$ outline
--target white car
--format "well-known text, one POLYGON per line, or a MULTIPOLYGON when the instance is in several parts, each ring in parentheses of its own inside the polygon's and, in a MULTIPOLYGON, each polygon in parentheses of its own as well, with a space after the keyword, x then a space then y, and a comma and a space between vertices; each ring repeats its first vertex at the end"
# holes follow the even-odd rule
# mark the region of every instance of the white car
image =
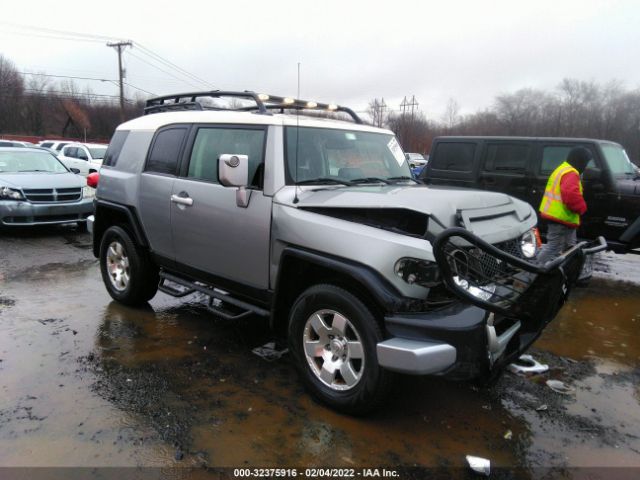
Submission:
POLYGON ((405 157, 411 168, 417 167, 419 166, 423 166, 427 164, 427 161, 422 154, 416 153, 405 153, 405 157))
POLYGON ((59 159, 69 168, 76 168, 80 170, 80 174, 85 176, 90 173, 99 171, 108 145, 104 144, 91 144, 71 143, 63 147, 60 152, 59 159))

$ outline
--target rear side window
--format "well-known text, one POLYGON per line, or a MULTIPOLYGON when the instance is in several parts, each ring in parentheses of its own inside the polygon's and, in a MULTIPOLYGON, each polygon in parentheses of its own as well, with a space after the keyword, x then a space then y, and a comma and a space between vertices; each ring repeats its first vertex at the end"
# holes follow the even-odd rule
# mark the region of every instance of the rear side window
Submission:
POLYGON ((217 128, 200 128, 197 133, 190 158, 187 177, 218 183, 218 158, 224 154, 248 155, 249 177, 250 185, 257 186, 261 183, 259 178, 254 177, 260 176, 259 167, 263 163, 265 131, 261 129, 217 128))
POLYGON ((40 145, 40 146, 46 148, 50 148, 53 144, 53 142, 45 142, 41 144, 40 145))
POLYGON ((525 144, 516 145, 514 144, 488 144, 487 151, 484 167, 485 170, 490 171, 505 172, 509 171, 518 172, 523 172, 525 171, 530 151, 530 146, 525 144))
POLYGON ((103 162, 103 166, 108 166, 112 167, 116 165, 116 164, 125 142, 129 134, 129 131, 116 131, 110 142, 104 157, 103 162))
POLYGON ((470 172, 473 167, 473 161, 475 154, 476 144, 472 143, 463 143, 447 142, 445 143, 439 143, 436 148, 433 158, 433 169, 440 170, 445 170, 465 172, 470 172))
POLYGON ((76 158, 77 156, 77 148, 75 147, 67 147, 62 150, 62 155, 66 156, 67 157, 76 158))
POLYGON ((70 142, 63 142, 59 144, 54 148, 59 151, 63 148, 63 147, 69 143, 70 142))
POLYGON ((177 171, 178 160, 181 148, 187 131, 187 127, 177 127, 162 130, 157 134, 148 157, 145 171, 174 175, 177 171))

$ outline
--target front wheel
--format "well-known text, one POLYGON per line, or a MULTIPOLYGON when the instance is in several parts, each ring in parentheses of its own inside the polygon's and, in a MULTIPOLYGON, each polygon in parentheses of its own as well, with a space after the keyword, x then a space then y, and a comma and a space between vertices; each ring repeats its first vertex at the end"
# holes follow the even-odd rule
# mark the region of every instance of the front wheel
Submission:
POLYGON ((364 414, 379 407, 385 399, 392 386, 393 374, 380 367, 377 360, 376 344, 384 339, 381 329, 374 315, 356 296, 341 288, 331 285, 316 285, 303 292, 294 303, 289 319, 289 345, 295 365, 305 385, 314 396, 336 410, 351 414, 364 414))
POLYGON ((146 302, 152 298, 157 291, 159 280, 157 267, 153 264, 144 250, 135 244, 128 232, 120 226, 111 226, 104 232, 100 246, 100 264, 103 281, 112 298, 126 305, 138 305, 146 302))

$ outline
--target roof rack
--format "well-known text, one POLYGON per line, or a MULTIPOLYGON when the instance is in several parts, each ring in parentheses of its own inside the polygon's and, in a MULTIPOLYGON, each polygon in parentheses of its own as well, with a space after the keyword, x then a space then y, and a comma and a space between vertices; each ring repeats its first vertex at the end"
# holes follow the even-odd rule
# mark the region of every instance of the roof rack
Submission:
POLYGON ((347 113, 358 125, 363 123, 360 117, 350 108, 338 105, 320 103, 286 97, 282 97, 264 94, 258 94, 252 91, 228 91, 214 90, 212 91, 185 93, 152 98, 147 101, 144 110, 144 114, 178 110, 218 110, 241 111, 255 111, 260 114, 270 115, 272 110, 303 110, 337 112, 347 113), (197 99, 202 98, 223 98, 221 97, 246 99, 254 101, 256 105, 237 108, 228 108, 213 106, 205 106, 197 99))

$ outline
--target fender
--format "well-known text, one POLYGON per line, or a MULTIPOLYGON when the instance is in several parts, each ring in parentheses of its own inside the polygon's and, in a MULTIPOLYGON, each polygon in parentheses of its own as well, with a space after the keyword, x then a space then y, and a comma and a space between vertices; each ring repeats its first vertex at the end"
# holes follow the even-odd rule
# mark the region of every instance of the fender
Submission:
POLYGON ((272 327, 275 322, 276 310, 286 296, 283 280, 286 276, 283 276, 289 262, 299 262, 335 272, 340 275, 351 279, 364 289, 385 312, 411 311, 417 309, 413 304, 421 302, 416 299, 408 298, 403 296, 400 291, 380 274, 367 266, 347 259, 291 246, 283 250, 280 260, 271 317, 272 327))
POLYGON ((108 225, 103 225, 103 217, 98 213, 105 210, 117 212, 117 214, 125 217, 130 228, 135 241, 141 246, 146 247, 149 245, 141 223, 134 208, 124 205, 104 200, 95 199, 96 225, 94 228, 94 236, 93 240, 94 246, 94 255, 98 257, 99 243, 102 232, 108 228, 108 225))

